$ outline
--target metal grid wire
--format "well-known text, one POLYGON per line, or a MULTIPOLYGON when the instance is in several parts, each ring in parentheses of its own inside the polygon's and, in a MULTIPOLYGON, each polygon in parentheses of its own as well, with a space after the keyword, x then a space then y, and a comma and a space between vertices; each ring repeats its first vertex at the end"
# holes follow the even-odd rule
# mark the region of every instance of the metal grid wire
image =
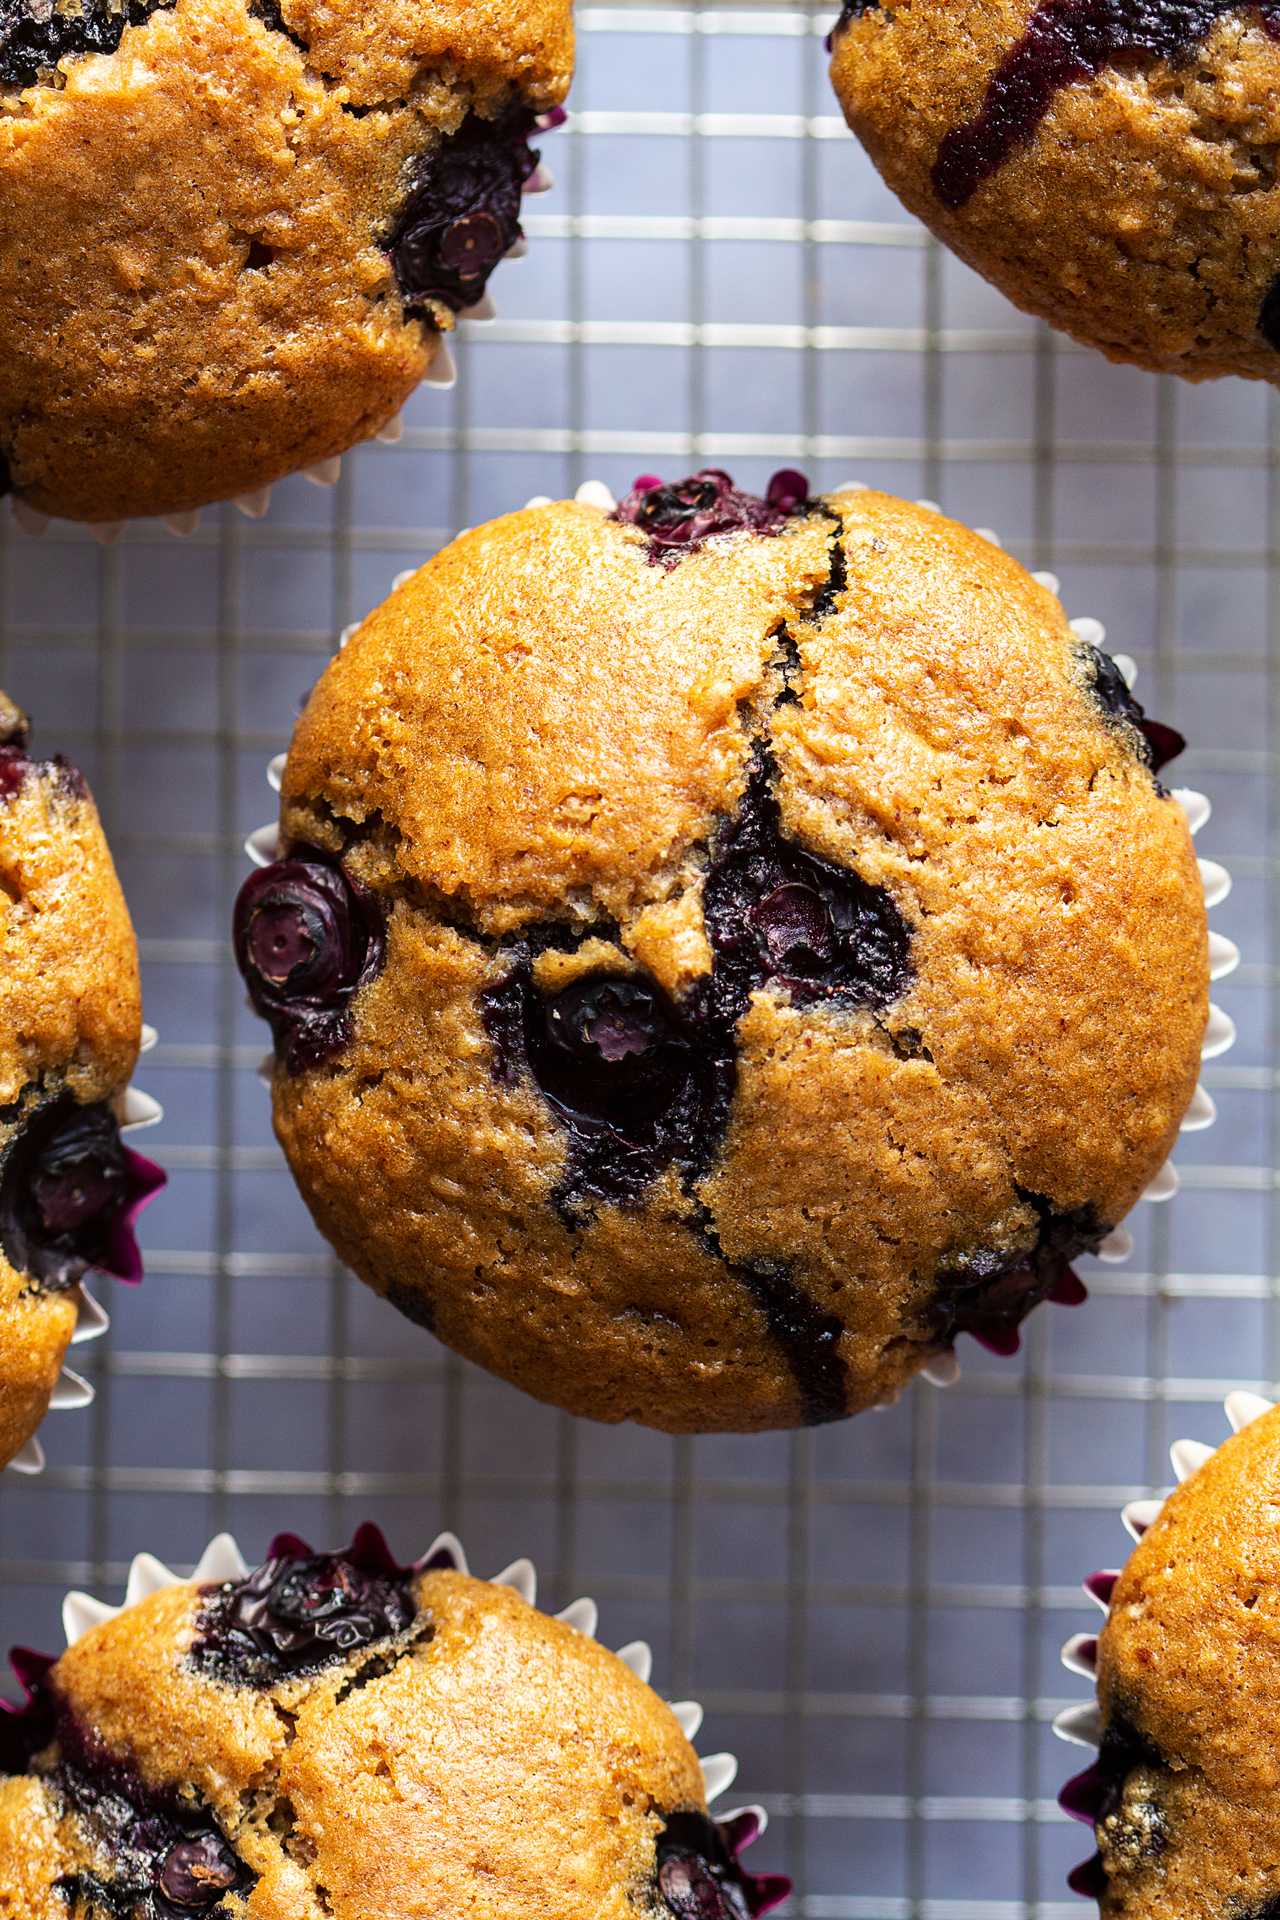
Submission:
POLYGON ((822 19, 802 11, 617 9, 583 12, 571 125, 544 146, 560 184, 529 219, 530 255, 497 275, 498 323, 461 328, 457 390, 418 392, 400 445, 361 447, 330 492, 291 479, 260 523, 220 508, 185 545, 145 522, 108 550, 62 522, 37 542, 4 522, 1 683, 34 713, 38 746, 75 755, 93 782, 140 932, 147 1014, 162 1036, 137 1078, 168 1110, 149 1143, 172 1183, 143 1221, 149 1277, 138 1292, 99 1282, 115 1326, 84 1358, 97 1403, 46 1421, 47 1473, 0 1488, 0 1642, 58 1646, 58 1596, 70 1584, 118 1599, 129 1556, 143 1547, 188 1568, 212 1531, 230 1525, 251 1558, 284 1526, 331 1545, 370 1515, 408 1556, 444 1525, 459 1531, 481 1573, 529 1551, 556 1606, 592 1591, 610 1643, 648 1637, 660 1688, 707 1703, 703 1748, 739 1752, 739 1791, 774 1815, 752 1863, 794 1875, 793 1912, 822 1920, 995 1920, 1080 1914, 1063 1877, 1089 1847, 1053 1799, 1074 1764, 1047 1722, 1086 1687, 1060 1670, 1057 1647, 1086 1620, 1078 1579, 1123 1557, 1119 1504, 1167 1483, 1171 1438, 1221 1439, 1223 1392, 1275 1378, 1280 1223, 1272 1158, 1272 744, 1277 696, 1280 411, 1272 391, 1231 381, 1196 389, 1107 365, 1019 315, 912 225, 841 125, 826 82, 822 19), (263 772, 340 630, 461 526, 597 476, 621 492, 641 468, 677 474, 711 460, 757 488, 777 464, 803 464, 818 487, 855 476, 995 528, 1027 564, 1059 572, 1069 614, 1094 613, 1141 666, 1143 697, 1194 741, 1178 772, 1213 798, 1199 850, 1227 862, 1236 884, 1213 924, 1241 944, 1246 962, 1216 994, 1240 1028, 1236 1052, 1206 1072, 1221 1119, 1180 1144, 1181 1191, 1169 1206, 1140 1208, 1131 1265, 1089 1272, 1090 1306, 1037 1312, 1018 1360, 998 1362, 963 1340, 964 1380, 946 1394, 919 1382, 895 1410, 793 1436, 687 1439, 589 1426, 539 1406, 449 1355, 342 1273, 312 1229, 276 1149, 255 1068, 267 1035, 245 1010, 225 937, 246 833, 272 811, 263 772))

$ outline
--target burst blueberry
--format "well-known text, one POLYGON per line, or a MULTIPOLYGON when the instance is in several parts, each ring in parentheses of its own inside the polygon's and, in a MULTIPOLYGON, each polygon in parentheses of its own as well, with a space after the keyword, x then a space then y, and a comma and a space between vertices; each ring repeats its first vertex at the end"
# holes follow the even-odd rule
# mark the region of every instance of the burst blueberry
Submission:
POLYGON ((65 1095, 35 1111, 5 1149, 0 1184, 0 1244, 11 1267, 34 1276, 49 1291, 70 1288, 92 1269, 108 1273, 132 1285, 142 1278, 142 1261, 133 1226, 140 1211, 165 1186, 167 1177, 158 1166, 124 1146, 116 1120, 106 1104, 80 1105, 65 1095))
POLYGON ((357 992, 379 974, 386 953, 382 919, 372 894, 333 857, 315 848, 299 845, 289 856, 249 876, 237 898, 233 926, 234 949, 255 1009, 271 1026, 276 1046, 291 1073, 319 1064, 346 1045, 351 1035, 351 1004, 357 992))

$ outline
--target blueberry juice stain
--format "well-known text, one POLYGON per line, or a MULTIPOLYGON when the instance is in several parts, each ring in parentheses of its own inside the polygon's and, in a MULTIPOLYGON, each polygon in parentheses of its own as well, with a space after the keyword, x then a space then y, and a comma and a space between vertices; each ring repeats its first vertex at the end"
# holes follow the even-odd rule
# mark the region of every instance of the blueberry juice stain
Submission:
POLYGON ((559 109, 540 117, 522 107, 492 121, 472 113, 425 158, 385 243, 407 311, 421 310, 427 301, 440 302, 458 313, 477 303, 495 266, 521 236, 519 217, 524 184, 538 167, 540 155, 528 142, 538 125, 547 128, 561 123, 565 116, 559 109))
MULTIPOLYGON (((717 835, 704 885, 704 922, 713 953, 712 975, 677 1005, 646 976, 593 974, 545 998, 533 983, 535 953, 578 944, 565 930, 535 928, 516 951, 509 971, 480 996, 497 1080, 514 1086, 527 1071, 564 1127, 568 1142, 567 1167, 552 1200, 568 1226, 579 1226, 595 1201, 635 1206, 666 1167, 675 1167, 687 1195, 709 1168, 726 1127, 737 1081, 736 1031, 754 992, 767 986, 785 990, 793 1005, 849 1010, 886 1008, 905 991, 912 977, 909 927, 887 891, 783 838, 771 755, 763 744, 756 747, 740 807, 717 835)), ((756 1298, 792 1370, 806 1425, 845 1417, 848 1396, 839 1318, 818 1308, 780 1264, 725 1262, 756 1298)), ((709 1212, 697 1202, 692 1230, 714 1256, 724 1260, 709 1212)))
POLYGON ((1030 141, 1062 88, 1095 76, 1109 65, 1128 60, 1155 59, 1175 63, 1196 51, 1223 14, 1243 11, 1256 17, 1269 37, 1280 41, 1280 4, 1273 0, 1241 9, 1238 0, 1047 0, 1036 9, 1023 35, 1006 54, 989 79, 983 104, 977 116, 948 132, 940 142, 931 177, 937 199, 952 211, 960 209, 1016 148, 1030 141))

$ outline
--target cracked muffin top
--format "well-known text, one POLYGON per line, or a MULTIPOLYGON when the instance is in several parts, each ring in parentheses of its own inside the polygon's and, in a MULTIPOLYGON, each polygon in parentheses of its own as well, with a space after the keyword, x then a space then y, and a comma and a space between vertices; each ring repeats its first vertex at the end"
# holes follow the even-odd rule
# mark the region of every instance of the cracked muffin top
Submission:
POLYGON ((46 1413, 77 1323, 100 1318, 79 1293, 82 1277, 95 1268, 135 1283, 143 1271, 131 1222, 164 1180, 160 1170, 124 1146, 120 1134, 129 1079, 140 1049, 141 1015, 136 943, 126 907, 90 793, 79 773, 59 756, 45 762, 29 756, 27 717, 0 693, 0 1444, 0 1465, 20 1452, 46 1413))
POLYGON ((1097 1722, 1066 1734, 1100 1746, 1097 1762, 1063 1790, 1064 1810, 1094 1825, 1099 1852, 1071 1876, 1074 1889, 1098 1899, 1108 1920, 1270 1920, 1280 1909, 1280 1774, 1275 1755, 1274 1727, 1280 1706, 1280 1411, 1251 1393, 1232 1393, 1225 1406, 1237 1433, 1218 1448, 1182 1440, 1171 1449, 1180 1484, 1164 1501, 1138 1502, 1124 1516, 1139 1541, 1122 1570, 1091 1575, 1085 1587, 1108 1611, 1096 1642, 1077 1637, 1063 1652, 1076 1671, 1097 1672, 1097 1722))
POLYGON ((1084 1297, 1069 1260, 1100 1243, 1162 1166, 1195 1086, 1207 1001, 1205 908, 1185 816, 1156 775, 1181 738, 1144 715, 1112 662, 1071 631, 1055 598, 991 543, 926 509, 866 490, 811 499, 802 475, 779 474, 760 500, 713 471, 671 488, 646 479, 614 513, 568 501, 511 514, 454 542, 373 612, 324 674, 297 725, 283 778, 279 860, 246 883, 236 912, 236 948, 255 1003, 275 1031, 275 1126, 309 1207, 345 1261, 402 1310, 479 1363, 571 1411, 683 1430, 758 1428, 830 1420, 885 1398, 967 1329, 1005 1353, 1038 1299, 1084 1297))
POLYGON ((1274 161, 1280 129, 1280 5, 1208 0, 992 0, 903 0, 884 7, 849 0, 833 34, 832 80, 850 126, 908 209, 1014 303, 1114 359, 1195 380, 1231 374, 1275 382, 1280 376, 1280 197, 1274 161))
POLYGON ((31 509, 91 521, 188 514, 213 500, 253 495, 283 475, 324 462, 383 427, 428 370, 457 313, 477 304, 500 257, 520 245, 519 204, 538 164, 529 140, 568 88, 573 58, 567 0, 526 0, 517 8, 461 7, 452 0, 381 0, 373 8, 302 0, 88 0, 72 9, 37 0, 0 0, 0 491, 11 487, 31 509))
POLYGON ((212 1543, 192 1581, 179 1581, 149 1555, 134 1561, 127 1604, 120 1611, 72 1594, 66 1608, 69 1648, 57 1662, 22 1651, 12 1657, 28 1703, 0 1715, 0 1867, 10 1920, 214 1917, 220 1920, 367 1920, 413 1912, 524 1920, 755 1920, 786 1894, 786 1881, 743 1873, 736 1856, 764 1824, 754 1808, 711 1821, 702 1769, 677 1716, 696 1726, 699 1710, 667 1707, 627 1663, 648 1666, 642 1642, 613 1655, 592 1639, 596 1609, 584 1600, 555 1620, 533 1608, 533 1568, 520 1561, 491 1583, 470 1577, 457 1542, 444 1535, 418 1564, 399 1568, 375 1527, 362 1526, 348 1549, 319 1554, 293 1535, 278 1535, 263 1566, 248 1574, 227 1535, 212 1543))

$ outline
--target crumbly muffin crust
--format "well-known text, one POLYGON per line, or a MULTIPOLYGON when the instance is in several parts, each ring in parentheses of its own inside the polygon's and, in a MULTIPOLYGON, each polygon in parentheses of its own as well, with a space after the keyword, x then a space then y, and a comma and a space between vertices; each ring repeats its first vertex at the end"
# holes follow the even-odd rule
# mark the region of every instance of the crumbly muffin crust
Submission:
POLYGON ((1275 1532, 1280 1491, 1280 1409, 1254 1419, 1169 1496, 1119 1576, 1098 1645, 1098 1694, 1103 1726, 1099 1768, 1109 1792, 1096 1829, 1106 1883, 1100 1899, 1107 1920, 1183 1920, 1187 1916, 1270 1916, 1280 1901, 1280 1772, 1272 1733, 1280 1706, 1280 1555, 1275 1532))
POLYGON ((89 521, 185 512, 332 457, 382 427, 427 372, 441 336, 468 297, 406 284, 403 254, 392 257, 398 217, 415 190, 443 177, 451 137, 478 130, 503 179, 503 213, 456 237, 458 258, 480 238, 488 272, 514 237, 524 131, 567 90, 573 57, 569 9, 558 0, 530 0, 515 10, 463 9, 451 0, 389 0, 374 9, 288 0, 278 9, 241 0, 177 0, 125 25, 111 51, 68 53, 36 83, 0 87, 0 441, 8 482, 33 508, 89 521))
POLYGON ((654 563, 643 530, 572 502, 513 513, 453 543, 376 610, 322 676, 295 731, 281 791, 285 862, 245 887, 237 935, 252 991, 276 1023, 275 1127, 317 1224, 360 1276, 471 1359, 573 1412, 682 1430, 750 1430, 839 1417, 887 1396, 968 1325, 1009 1351, 1017 1321, 1130 1207, 1166 1156, 1195 1084, 1207 999, 1205 908, 1185 819, 1140 758, 1141 736, 1097 697, 1108 667, 1072 634, 1055 599, 991 544, 934 513, 868 491, 797 506, 778 531, 714 537, 670 566, 654 563), (303 949, 326 974, 320 998, 288 1000, 303 949), (255 923, 258 956, 286 982, 278 996, 245 946, 255 923), (582 1042, 584 1031, 613 1049, 609 1067, 582 1042), (372 906, 384 947, 365 937, 372 906))
POLYGON ((1280 377, 1280 194, 1273 161, 1280 122, 1280 13, 1272 6, 1230 6, 1187 0, 1153 9, 1122 0, 1089 7, 1072 0, 896 0, 891 7, 848 5, 834 38, 831 77, 848 121, 894 192, 937 236, 1016 304, 1112 358, 1195 380, 1231 374, 1273 381, 1280 377))
MULTIPOLYGON (((127 910, 91 797, 77 771, 60 761, 33 762, 25 755, 26 718, 0 694, 0 1462, 10 1460, 44 1417, 77 1316, 74 1262, 46 1263, 39 1274, 24 1255, 22 1184, 30 1178, 27 1149, 50 1123, 86 1114, 123 1116, 122 1098, 139 1051, 141 1014, 136 945, 127 910)), ((104 1117, 101 1127, 109 1134, 115 1123, 104 1117)))
MULTIPOLYGON (((24 1656, 30 1705, 2 1730, 10 1777, 0 1782, 0 1872, 9 1920, 63 1913, 59 1885, 78 1920, 144 1901, 147 1914, 216 1913, 220 1920, 358 1920, 412 1913, 486 1916, 486 1920, 664 1920, 695 1912, 663 1899, 660 1860, 672 1830, 705 1833, 717 1858, 700 1764, 673 1713, 619 1658, 573 1627, 537 1611, 515 1592, 444 1565, 376 1574, 350 1564, 365 1528, 351 1550, 321 1557, 284 1535, 265 1571, 240 1584, 165 1586, 85 1634, 53 1665, 24 1656), (288 1654, 249 1677, 232 1664, 199 1665, 217 1620, 249 1588, 279 1600, 283 1579, 290 1623, 313 1609, 345 1621, 348 1633, 291 1673, 288 1654), (379 1587, 405 1594, 407 1626, 392 1634, 366 1631, 360 1609, 379 1587)), ((729 1901, 696 1907, 711 1920, 743 1920, 777 1899, 774 1885, 728 1869, 729 1901)), ((264 1642, 291 1638, 285 1615, 270 1612, 264 1642)))

